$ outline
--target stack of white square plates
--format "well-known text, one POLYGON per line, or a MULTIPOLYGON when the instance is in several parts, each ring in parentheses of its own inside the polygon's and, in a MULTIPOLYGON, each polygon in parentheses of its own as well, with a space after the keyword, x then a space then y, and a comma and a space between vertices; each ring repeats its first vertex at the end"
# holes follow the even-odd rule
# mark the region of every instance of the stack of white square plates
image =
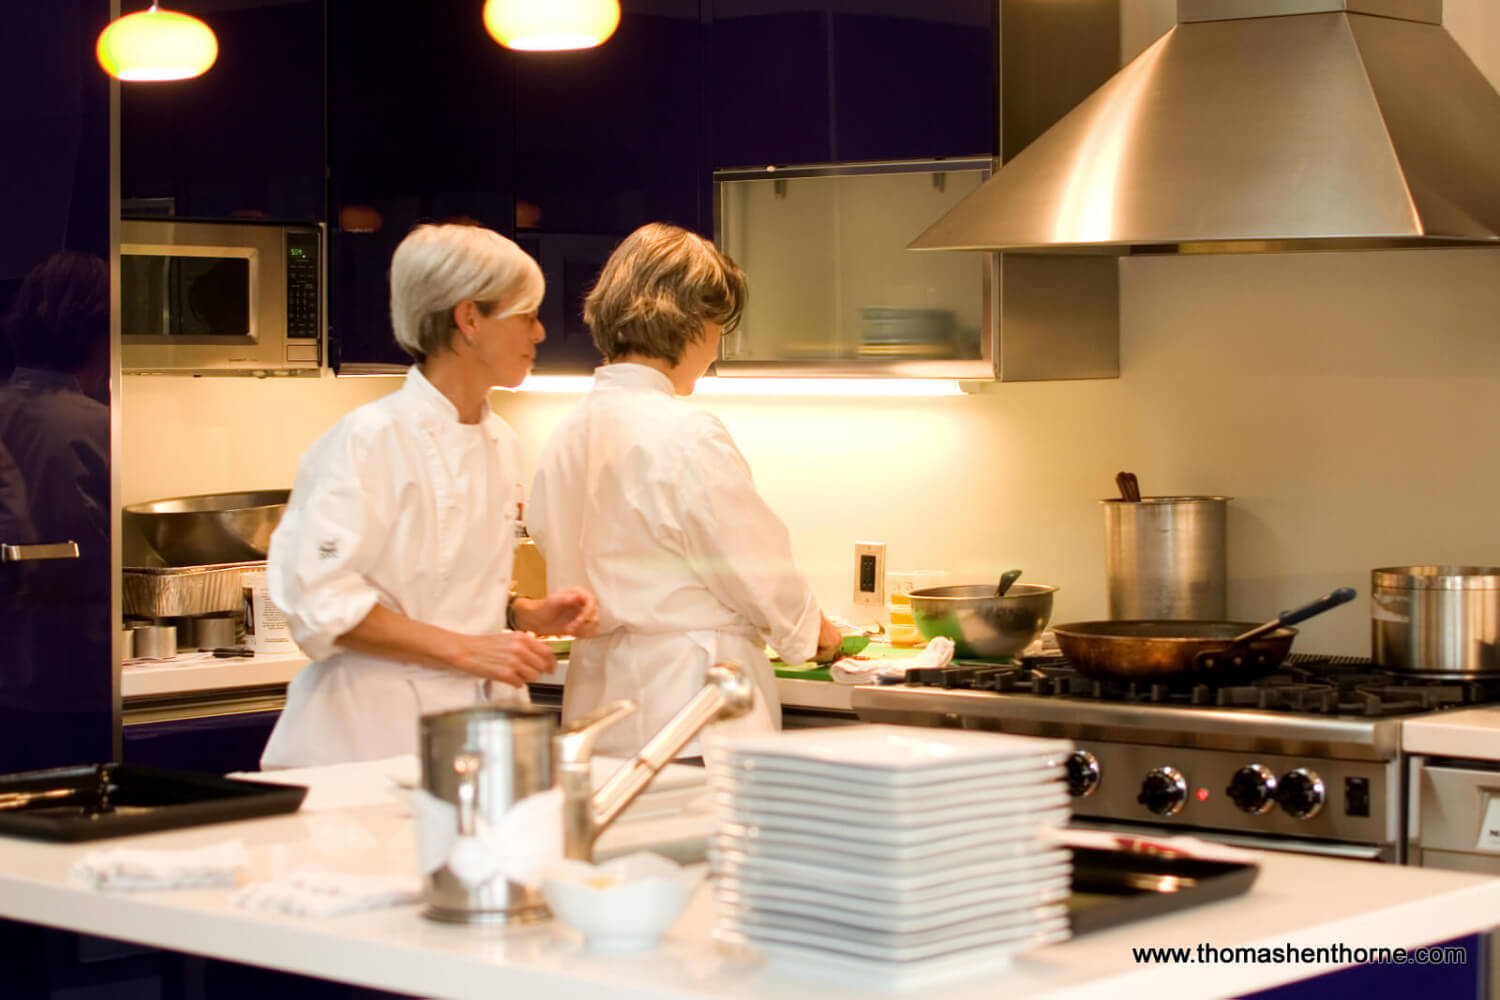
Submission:
POLYGON ((764 951, 780 967, 835 975, 876 988, 918 988, 1005 968, 1014 952, 1068 937, 1065 901, 1070 891, 1071 853, 1044 841, 1044 832, 1065 824, 1070 815, 1063 763, 1072 749, 1070 742, 972 731, 869 725, 795 731, 740 738, 720 744, 709 771, 719 823, 710 845, 718 938, 764 951))

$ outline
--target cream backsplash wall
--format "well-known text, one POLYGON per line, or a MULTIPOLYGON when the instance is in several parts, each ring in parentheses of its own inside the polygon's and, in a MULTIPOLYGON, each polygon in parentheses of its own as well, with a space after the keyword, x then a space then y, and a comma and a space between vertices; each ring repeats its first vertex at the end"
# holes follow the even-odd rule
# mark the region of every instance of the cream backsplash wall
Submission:
MULTIPOLYGON (((1001 384, 967 397, 924 399, 706 398, 694 402, 722 415, 755 471, 761 490, 788 523, 799 559, 823 603, 836 613, 849 606, 855 539, 887 542, 889 568, 942 568, 964 581, 990 580, 1012 565, 1060 586, 1055 621, 1105 614, 1101 497, 1111 495, 1116 471, 1135 470, 1148 493, 1230 494, 1230 614, 1256 620, 1340 585, 1357 586, 1362 600, 1305 624, 1300 649, 1368 654, 1368 578, 1372 567, 1415 562, 1500 563, 1500 463, 1492 457, 1500 437, 1500 250, 1446 251, 1140 258, 1121 261, 1122 375, 1118 380, 1001 384)), ((125 380, 122 473, 125 502, 188 493, 291 485, 300 452, 341 414, 396 387, 390 379, 255 380, 132 377, 125 380)), ((1447 24, 1492 82, 1500 81, 1500 13, 1485 0, 1447 0, 1447 24)), ((532 457, 576 396, 494 394, 494 406, 521 434, 532 457)), ((1172 23, 1172 3, 1131 4, 1123 42, 1128 57, 1172 23)))

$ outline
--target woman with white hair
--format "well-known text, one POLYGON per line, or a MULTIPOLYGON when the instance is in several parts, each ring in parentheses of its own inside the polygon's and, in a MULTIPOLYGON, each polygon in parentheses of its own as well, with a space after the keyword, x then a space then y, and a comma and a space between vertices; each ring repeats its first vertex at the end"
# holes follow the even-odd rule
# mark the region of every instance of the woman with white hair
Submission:
MULTIPOLYGON (((702 237, 675 226, 653 222, 631 234, 613 251, 584 305, 584 318, 605 360, 587 396, 556 430, 541 455, 528 508, 528 528, 546 559, 550 580, 588 588, 599 596, 599 636, 572 643, 562 716, 566 722, 615 699, 635 699, 641 710, 605 731, 595 746, 603 753, 630 756, 702 687, 707 667, 724 660, 746 667, 756 682, 756 704, 749 715, 711 727, 719 733, 779 728, 780 710, 773 669, 763 650, 768 642, 788 663, 832 658, 841 640, 794 562, 788 530, 757 492, 748 465, 718 417, 676 399, 689 394, 718 353, 721 334, 736 325, 748 292, 742 269, 702 237)), ((688 745, 682 755, 700 756, 699 747, 688 745)))
POLYGON ((392 321, 397 341, 415 360, 401 389, 346 415, 304 454, 288 507, 272 539, 269 555, 269 592, 311 662, 289 684, 287 702, 261 759, 266 769, 383 758, 416 751, 420 715, 490 701, 527 702, 527 684, 555 668, 555 657, 533 633, 590 634, 597 621, 592 593, 572 587, 535 601, 509 595, 523 467, 519 439, 487 405, 493 386, 515 387, 526 377, 544 333, 536 315, 545 287, 538 264, 511 241, 490 230, 470 225, 422 225, 407 236, 393 254, 390 277, 392 321))

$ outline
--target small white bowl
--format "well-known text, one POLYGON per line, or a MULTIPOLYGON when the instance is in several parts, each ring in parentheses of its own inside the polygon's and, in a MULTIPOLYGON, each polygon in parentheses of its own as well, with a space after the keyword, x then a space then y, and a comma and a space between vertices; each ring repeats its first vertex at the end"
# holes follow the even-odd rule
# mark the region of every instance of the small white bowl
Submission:
POLYGON ((583 935, 589 948, 596 951, 617 953, 651 949, 678 919, 705 873, 701 865, 686 869, 672 861, 648 852, 639 852, 598 865, 565 860, 548 868, 542 883, 542 893, 555 916, 583 935))

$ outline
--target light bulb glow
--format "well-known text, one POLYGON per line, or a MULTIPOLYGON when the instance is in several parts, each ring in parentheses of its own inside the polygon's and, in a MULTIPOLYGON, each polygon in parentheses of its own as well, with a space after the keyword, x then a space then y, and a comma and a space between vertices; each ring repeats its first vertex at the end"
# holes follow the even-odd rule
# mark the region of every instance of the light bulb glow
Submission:
POLYGON ((495 40, 507 48, 529 51, 553 51, 590 48, 601 44, 615 32, 620 20, 619 0, 486 0, 483 10, 483 19, 486 29, 495 40))
POLYGON ((110 23, 99 35, 96 45, 96 56, 102 68, 111 75, 123 81, 163 81, 189 79, 200 75, 212 66, 218 55, 218 43, 213 31, 203 21, 186 14, 158 9, 154 4, 150 9, 123 16, 110 23))

